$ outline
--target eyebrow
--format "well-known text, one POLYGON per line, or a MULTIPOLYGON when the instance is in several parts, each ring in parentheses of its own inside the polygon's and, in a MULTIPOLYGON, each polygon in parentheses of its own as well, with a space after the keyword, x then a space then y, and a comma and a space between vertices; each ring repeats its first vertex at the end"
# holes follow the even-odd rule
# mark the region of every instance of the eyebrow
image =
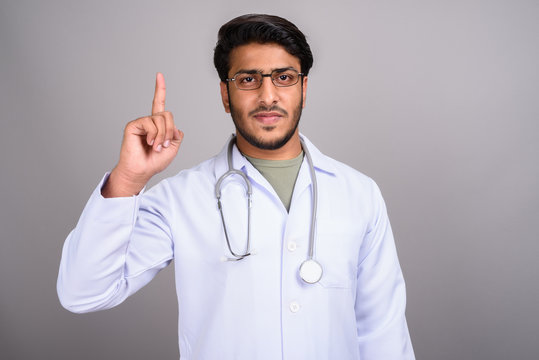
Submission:
MULTIPOLYGON (((245 74, 249 74, 262 73, 264 72, 260 69, 241 69, 237 71, 236 74, 244 73, 245 74)), ((278 68, 276 68, 272 69, 270 73, 273 72, 282 72, 288 70, 294 70, 300 72, 291 66, 288 67, 278 68)))

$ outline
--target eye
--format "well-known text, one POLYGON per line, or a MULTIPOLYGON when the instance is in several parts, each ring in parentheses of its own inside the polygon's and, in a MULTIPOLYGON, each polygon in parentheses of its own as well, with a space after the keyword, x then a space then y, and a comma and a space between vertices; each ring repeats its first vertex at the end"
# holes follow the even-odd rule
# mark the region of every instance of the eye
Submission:
POLYGON ((249 83, 254 81, 256 80, 252 77, 250 76, 246 76, 244 77, 240 77, 240 82, 245 83, 249 83))
POLYGON ((274 75, 273 78, 274 83, 278 86, 288 86, 293 85, 297 82, 297 78, 298 76, 295 72, 288 70, 290 71, 279 72, 274 75))
POLYGON ((238 88, 241 89, 247 90, 254 89, 258 88, 260 86, 261 78, 257 73, 239 73, 235 75, 235 83, 238 88))

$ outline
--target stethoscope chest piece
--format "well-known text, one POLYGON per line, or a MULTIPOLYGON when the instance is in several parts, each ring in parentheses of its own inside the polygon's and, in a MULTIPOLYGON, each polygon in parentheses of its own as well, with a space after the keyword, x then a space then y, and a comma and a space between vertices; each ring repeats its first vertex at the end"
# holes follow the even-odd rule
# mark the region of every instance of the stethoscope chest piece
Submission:
POLYGON ((321 265, 316 261, 312 259, 308 259, 303 262, 300 267, 299 272, 301 279, 307 283, 312 284, 317 283, 321 279, 323 271, 321 265))

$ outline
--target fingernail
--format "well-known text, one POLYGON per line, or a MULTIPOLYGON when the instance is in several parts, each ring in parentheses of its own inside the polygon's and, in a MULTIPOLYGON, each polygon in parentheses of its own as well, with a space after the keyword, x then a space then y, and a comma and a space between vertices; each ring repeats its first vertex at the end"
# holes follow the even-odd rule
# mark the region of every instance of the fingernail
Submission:
POLYGON ((170 144, 170 140, 166 140, 163 144, 163 147, 167 148, 170 144))
POLYGON ((151 147, 154 143, 155 139, 152 139, 149 144, 151 147))
POLYGON ((163 145, 159 144, 156 149, 157 152, 160 152, 162 150, 162 146, 163 145))

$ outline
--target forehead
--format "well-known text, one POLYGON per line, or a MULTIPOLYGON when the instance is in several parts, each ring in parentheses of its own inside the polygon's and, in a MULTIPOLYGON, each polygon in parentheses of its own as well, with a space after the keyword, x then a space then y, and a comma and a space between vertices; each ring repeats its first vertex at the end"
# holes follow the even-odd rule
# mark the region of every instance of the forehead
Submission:
POLYGON ((235 48, 231 51, 229 59, 230 68, 229 75, 235 74, 240 70, 260 70, 264 72, 270 72, 275 69, 282 68, 292 67, 299 71, 300 71, 300 59, 290 54, 280 45, 271 43, 267 44, 251 43, 250 44, 242 45, 235 48))

